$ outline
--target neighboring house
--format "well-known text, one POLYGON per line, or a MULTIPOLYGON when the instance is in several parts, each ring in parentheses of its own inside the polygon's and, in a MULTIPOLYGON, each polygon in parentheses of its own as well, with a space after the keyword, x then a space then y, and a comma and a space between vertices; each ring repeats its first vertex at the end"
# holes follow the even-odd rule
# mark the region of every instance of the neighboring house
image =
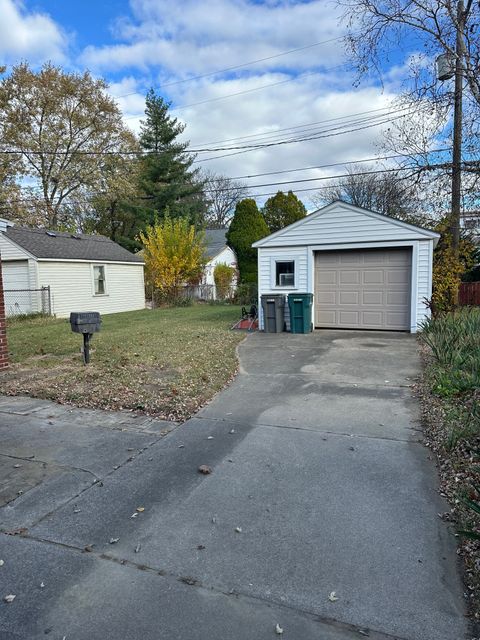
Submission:
POLYGON ((7 220, 0 219, 0 252, 2 263, 6 313, 10 315, 46 311, 44 293, 37 291, 43 287, 50 287, 50 311, 58 317, 68 317, 71 311, 97 311, 104 314, 145 308, 144 279, 144 261, 104 236, 52 232, 47 230, 17 227, 7 220))
MULTIPOLYGON (((421 322, 430 315, 425 301, 431 298, 433 249, 438 241, 439 234, 340 201, 336 201, 289 226, 253 244, 258 250, 259 278, 259 297, 263 294, 305 292, 313 294, 313 328, 401 330, 416 332, 421 322)), ((263 327, 263 318, 260 312, 260 327, 263 327)), ((285 307, 289 326, 288 306, 285 307)))
POLYGON ((237 260, 235 252, 226 244, 226 237, 227 229, 207 229, 205 233, 208 261, 204 269, 201 285, 197 289, 197 296, 216 299, 214 275, 215 266, 222 263, 235 269, 235 274, 231 285, 236 288, 237 282, 237 260))

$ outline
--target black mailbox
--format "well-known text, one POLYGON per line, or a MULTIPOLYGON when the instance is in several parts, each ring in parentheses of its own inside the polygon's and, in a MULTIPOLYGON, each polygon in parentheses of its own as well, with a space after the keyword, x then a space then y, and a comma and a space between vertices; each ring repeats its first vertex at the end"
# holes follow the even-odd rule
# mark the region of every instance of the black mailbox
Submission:
POLYGON ((70 323, 73 332, 85 334, 91 334, 100 331, 101 320, 99 312, 72 312, 70 315, 70 323))
POLYGON ((72 331, 78 333, 83 334, 83 355, 84 363, 88 364, 90 360, 89 345, 92 334, 100 331, 101 319, 99 312, 71 312, 70 317, 70 322, 72 331))

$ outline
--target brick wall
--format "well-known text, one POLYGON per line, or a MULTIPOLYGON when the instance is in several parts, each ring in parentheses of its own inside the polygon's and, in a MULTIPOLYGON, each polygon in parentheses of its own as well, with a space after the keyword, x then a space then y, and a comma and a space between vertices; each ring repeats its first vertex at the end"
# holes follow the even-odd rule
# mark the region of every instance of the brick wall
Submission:
POLYGON ((6 332, 5 308, 4 299, 3 280, 2 275, 2 271, 1 258, 0 260, 0 370, 5 368, 9 366, 8 351, 6 332))

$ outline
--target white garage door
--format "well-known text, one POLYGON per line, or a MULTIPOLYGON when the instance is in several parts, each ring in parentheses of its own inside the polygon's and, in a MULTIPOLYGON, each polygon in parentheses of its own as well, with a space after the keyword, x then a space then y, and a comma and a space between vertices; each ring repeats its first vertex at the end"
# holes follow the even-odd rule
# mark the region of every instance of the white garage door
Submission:
POLYGON ((2 263, 2 269, 3 283, 5 294, 5 308, 7 316, 27 314, 32 312, 32 295, 29 290, 29 284, 28 261, 7 262, 2 263))
POLYGON ((410 248, 336 251, 317 251, 315 259, 315 327, 397 330, 405 330, 410 328, 411 254, 410 248))

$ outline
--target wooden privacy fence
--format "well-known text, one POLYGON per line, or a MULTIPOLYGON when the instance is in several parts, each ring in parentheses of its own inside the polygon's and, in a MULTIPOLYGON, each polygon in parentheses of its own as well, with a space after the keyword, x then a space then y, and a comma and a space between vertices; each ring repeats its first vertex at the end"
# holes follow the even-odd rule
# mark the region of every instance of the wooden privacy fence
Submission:
POLYGON ((459 290, 459 304, 472 306, 476 305, 480 306, 480 282, 461 282, 459 290))

